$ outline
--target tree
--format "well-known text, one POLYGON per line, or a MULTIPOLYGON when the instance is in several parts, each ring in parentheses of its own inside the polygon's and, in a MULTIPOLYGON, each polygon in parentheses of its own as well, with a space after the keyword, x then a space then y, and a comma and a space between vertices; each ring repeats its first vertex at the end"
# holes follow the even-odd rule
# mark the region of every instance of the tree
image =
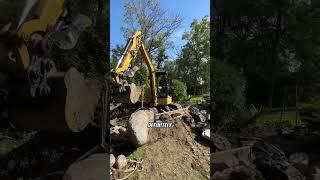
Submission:
POLYGON ((191 31, 183 34, 183 39, 187 41, 186 45, 183 46, 181 54, 176 61, 176 69, 178 69, 177 74, 178 78, 187 84, 189 94, 199 94, 203 92, 199 90, 209 91, 210 67, 209 69, 210 59, 210 24, 208 16, 205 16, 199 23, 198 20, 194 20, 191 25, 191 31))
MULTIPOLYGON (((148 52, 152 57, 156 57, 158 53, 162 56, 164 51, 174 45, 169 39, 176 29, 181 25, 182 19, 180 15, 176 14, 170 14, 167 10, 162 8, 159 0, 128 0, 125 4, 125 11, 124 20, 125 26, 121 28, 124 34, 125 40, 132 36, 133 33, 138 30, 142 32, 144 42, 146 46, 148 52)), ((155 62, 157 59, 162 61, 162 58, 153 58, 155 62)))
POLYGON ((319 16, 319 11, 304 1, 278 0, 259 0, 255 1, 241 0, 236 2, 228 0, 216 2, 216 11, 213 18, 214 27, 212 30, 213 39, 212 44, 214 57, 232 65, 243 74, 247 82, 247 98, 250 103, 266 105, 271 107, 277 103, 273 102, 282 98, 275 97, 275 89, 279 88, 278 81, 284 77, 289 77, 298 72, 300 80, 311 77, 309 75, 316 73, 315 68, 320 66, 315 61, 320 57, 316 50, 319 45, 319 25, 313 24, 315 17, 319 16))
POLYGON ((117 65, 116 64, 118 61, 120 59, 125 47, 122 45, 118 45, 117 43, 116 47, 111 50, 112 54, 111 52, 110 67, 113 68, 117 65))
POLYGON ((164 64, 162 70, 166 71, 168 74, 169 79, 173 79, 177 77, 176 72, 177 68, 176 70, 176 62, 172 60, 168 60, 164 61, 164 64))
POLYGON ((212 78, 211 86, 211 90, 213 98, 211 101, 211 105, 213 106, 212 110, 212 114, 214 114, 214 123, 215 127, 225 125, 234 121, 236 116, 242 109, 245 105, 245 93, 244 95, 245 87, 245 81, 241 75, 236 69, 229 65, 219 61, 215 60, 211 62, 215 68, 213 68, 211 76, 212 78))
POLYGON ((158 53, 156 57, 157 66, 155 67, 158 69, 160 69, 165 61, 169 58, 168 57, 166 54, 166 50, 165 49, 161 47, 160 49, 159 47, 158 53))

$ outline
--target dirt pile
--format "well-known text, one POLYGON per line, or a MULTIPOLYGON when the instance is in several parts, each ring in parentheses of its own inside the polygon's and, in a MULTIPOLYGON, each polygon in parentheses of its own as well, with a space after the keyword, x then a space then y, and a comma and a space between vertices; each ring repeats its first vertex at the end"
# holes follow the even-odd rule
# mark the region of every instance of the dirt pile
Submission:
POLYGON ((119 148, 121 142, 115 144, 114 152, 115 156, 121 154, 125 154, 128 159, 128 166, 123 170, 112 169, 112 178, 122 178, 128 176, 128 179, 209 179, 210 161, 210 151, 209 142, 191 128, 189 122, 183 120, 190 120, 191 116, 187 117, 181 116, 183 117, 172 120, 173 126, 170 128, 151 128, 149 131, 149 142, 137 149, 131 147, 131 152, 129 151, 130 147, 129 143, 122 142, 123 146, 119 148), (132 167, 136 167, 134 171, 130 171, 132 167))

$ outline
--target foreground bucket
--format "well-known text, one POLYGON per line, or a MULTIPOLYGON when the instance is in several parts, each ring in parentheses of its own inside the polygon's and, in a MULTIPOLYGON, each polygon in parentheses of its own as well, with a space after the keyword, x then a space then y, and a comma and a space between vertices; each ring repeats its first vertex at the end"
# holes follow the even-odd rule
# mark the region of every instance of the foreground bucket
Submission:
POLYGON ((126 91, 119 93, 114 93, 112 99, 117 103, 124 103, 133 104, 137 103, 140 99, 142 91, 142 87, 140 86, 138 86, 132 83, 132 84, 125 86, 126 91))
MULTIPOLYGON (((26 130, 39 130, 60 132, 63 131, 80 132, 91 122, 94 116, 95 109, 98 103, 100 97, 101 87, 97 81, 85 79, 75 68, 71 68, 67 73, 58 73, 48 79, 48 82, 52 90, 51 94, 49 96, 38 98, 31 98, 30 96, 26 96, 17 91, 18 89, 13 90, 9 100, 9 116, 10 120, 16 128, 26 130)), ((16 84, 15 88, 21 87, 21 84, 16 84)))

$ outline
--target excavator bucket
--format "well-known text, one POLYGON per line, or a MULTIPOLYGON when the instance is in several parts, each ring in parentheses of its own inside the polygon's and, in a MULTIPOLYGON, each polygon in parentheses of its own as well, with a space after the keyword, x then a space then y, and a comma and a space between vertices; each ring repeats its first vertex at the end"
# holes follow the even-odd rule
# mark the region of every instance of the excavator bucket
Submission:
POLYGON ((124 103, 133 104, 137 103, 140 99, 142 92, 142 86, 138 86, 133 83, 132 84, 124 86, 125 91, 121 92, 122 93, 118 92, 114 93, 113 97, 113 101, 117 102, 118 103, 124 103))
POLYGON ((94 116, 95 109, 98 104, 102 88, 96 80, 86 79, 74 68, 72 68, 68 71, 63 73, 56 73, 48 78, 48 83, 52 89, 50 95, 44 97, 34 98, 24 95, 28 88, 21 88, 21 82, 14 81, 15 83, 13 91, 9 97, 9 117, 13 125, 18 129, 31 130, 39 130, 55 132, 67 131, 75 132, 79 132, 85 128, 92 120, 94 116))

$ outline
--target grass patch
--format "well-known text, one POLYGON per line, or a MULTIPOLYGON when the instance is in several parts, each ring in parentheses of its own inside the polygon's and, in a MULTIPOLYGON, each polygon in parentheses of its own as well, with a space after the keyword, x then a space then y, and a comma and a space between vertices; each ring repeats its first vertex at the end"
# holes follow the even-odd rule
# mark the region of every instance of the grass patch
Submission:
POLYGON ((2 137, 1 136, 0 143, 0 157, 6 156, 5 155, 13 150, 16 146, 16 141, 10 138, 2 137))
MULTIPOLYGON (((288 128, 295 126, 296 120, 296 112, 294 111, 284 111, 281 117, 281 111, 276 111, 274 112, 264 112, 256 119, 256 123, 259 127, 266 128, 273 128, 286 127, 290 127, 288 128)), ((300 121, 299 118, 298 116, 298 121, 300 121)))
POLYGON ((206 171, 207 170, 201 168, 201 169, 196 170, 194 169, 193 168, 192 173, 193 179, 210 179, 208 178, 210 175, 210 173, 206 171))
POLYGON ((140 159, 144 157, 146 152, 146 145, 144 145, 136 149, 133 153, 128 156, 129 159, 140 159))
POLYGON ((202 104, 206 102, 206 100, 205 96, 209 96, 206 94, 202 95, 198 95, 192 96, 185 102, 192 104, 202 104))
MULTIPOLYGON (((128 156, 128 160, 129 159, 135 160, 142 159, 145 157, 146 151, 146 145, 144 145, 138 148, 132 153, 128 156)), ((132 177, 127 178, 130 180, 141 179, 141 175, 143 178, 143 175, 137 171, 135 172, 130 176, 132 177)))
POLYGON ((110 111, 112 111, 121 105, 121 103, 116 104, 112 103, 110 103, 110 111))

